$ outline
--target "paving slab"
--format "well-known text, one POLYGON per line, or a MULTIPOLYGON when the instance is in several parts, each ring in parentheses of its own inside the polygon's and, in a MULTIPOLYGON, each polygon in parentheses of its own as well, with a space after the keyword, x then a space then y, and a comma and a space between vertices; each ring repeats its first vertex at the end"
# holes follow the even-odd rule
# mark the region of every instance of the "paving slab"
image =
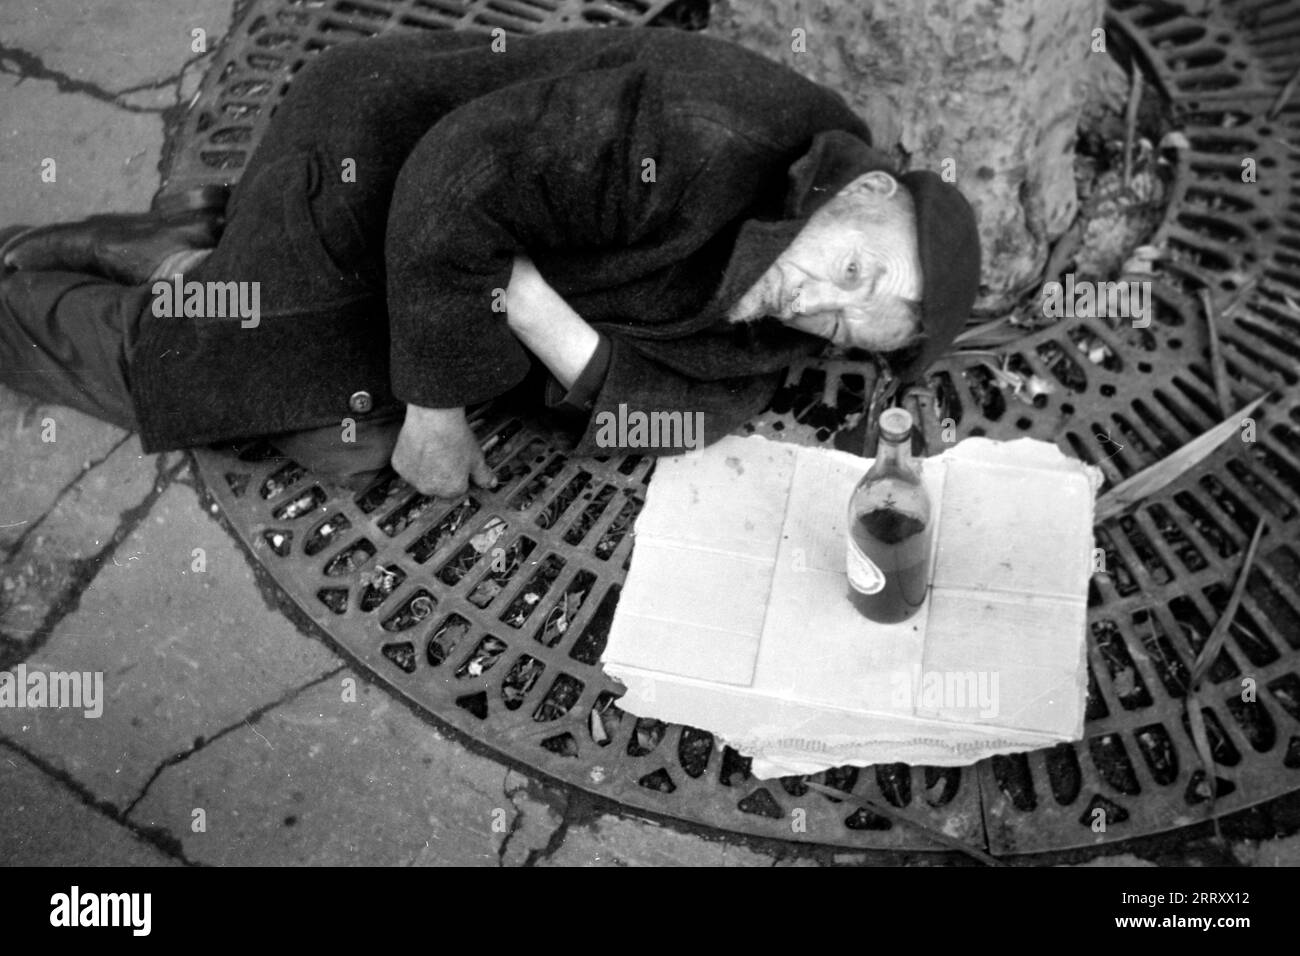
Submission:
POLYGON ((36 57, 42 69, 76 82, 91 84, 109 94, 174 77, 186 61, 197 54, 192 49, 193 29, 203 29, 208 50, 224 35, 231 24, 231 0, 169 0, 163 3, 142 3, 134 0, 8 0, 0 9, 0 63, 7 59, 9 68, 34 68, 29 57, 36 57))
POLYGON ((56 83, 0 74, 0 101, 5 105, 0 116, 0 227, 80 218, 95 212, 146 210, 160 181, 157 169, 163 142, 163 121, 156 113, 132 113, 85 95, 60 92, 56 83), (54 159, 55 182, 42 181, 43 160, 54 159))
MULTIPOLYGON (((52 489, 58 495, 53 507, 21 527, 28 532, 0 554, 0 631, 4 645, 3 663, 23 654, 53 625, 53 614, 63 613, 111 550, 124 521, 130 521, 131 513, 145 506, 153 494, 160 467, 179 462, 180 455, 144 456, 136 438, 114 429, 121 438, 102 459, 82 462, 86 467, 69 483, 52 489)), ((64 409, 48 408, 41 411, 42 421, 58 423, 64 419, 64 409)), ((59 442, 76 441, 64 432, 59 442)))
POLYGON ((62 491, 92 465, 100 461, 127 436, 125 431, 68 408, 45 404, 0 385, 0 488, 4 491, 0 504, 0 552, 6 551, 26 530, 28 526, 49 511, 62 491), (51 420, 55 426, 52 434, 47 426, 51 420))
POLYGON ((562 795, 462 746, 347 670, 329 677, 163 770, 129 817, 140 826, 164 828, 180 840, 187 859, 206 864, 275 865, 517 865, 542 852, 561 823, 562 795), (204 810, 205 832, 194 832, 195 810, 204 810))
POLYGON ((82 801, 68 788, 12 748, 0 747, 0 821, 0 866, 171 866, 180 864, 138 837, 133 832, 82 801))
POLYGON ((592 823, 570 829, 561 845, 538 865, 551 866, 774 866, 778 857, 716 838, 711 839, 642 820, 604 814, 592 823))
POLYGON ((209 737, 340 665, 339 659, 321 643, 305 636, 263 600, 245 558, 223 529, 199 507, 195 490, 175 483, 160 496, 132 533, 124 538, 81 595, 76 611, 63 618, 27 664, 29 670, 102 672, 104 693, 103 716, 89 719, 70 709, 0 709, 0 733, 66 773, 99 798, 124 809, 164 760, 191 749, 197 738, 209 737))

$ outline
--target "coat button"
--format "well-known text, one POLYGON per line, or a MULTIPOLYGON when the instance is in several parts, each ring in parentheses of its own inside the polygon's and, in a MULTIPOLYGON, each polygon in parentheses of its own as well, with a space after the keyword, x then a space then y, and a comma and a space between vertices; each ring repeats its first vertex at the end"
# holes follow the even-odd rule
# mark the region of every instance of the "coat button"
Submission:
POLYGON ((354 413, 361 414, 368 413, 373 407, 373 398, 369 392, 362 390, 352 394, 349 400, 349 407, 354 413))

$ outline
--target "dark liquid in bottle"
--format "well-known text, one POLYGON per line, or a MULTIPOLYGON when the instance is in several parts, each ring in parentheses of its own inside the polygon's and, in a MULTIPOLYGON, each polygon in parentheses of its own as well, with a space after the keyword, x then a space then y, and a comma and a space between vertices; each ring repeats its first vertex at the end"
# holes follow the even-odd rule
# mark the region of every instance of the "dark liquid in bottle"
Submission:
POLYGON ((864 594, 850 587, 849 596, 855 607, 870 619, 883 623, 895 623, 911 617, 924 604, 928 583, 929 557, 929 538, 927 525, 915 518, 891 509, 878 509, 859 516, 850 530, 852 541, 883 573, 885 580, 884 588, 875 594, 864 594))

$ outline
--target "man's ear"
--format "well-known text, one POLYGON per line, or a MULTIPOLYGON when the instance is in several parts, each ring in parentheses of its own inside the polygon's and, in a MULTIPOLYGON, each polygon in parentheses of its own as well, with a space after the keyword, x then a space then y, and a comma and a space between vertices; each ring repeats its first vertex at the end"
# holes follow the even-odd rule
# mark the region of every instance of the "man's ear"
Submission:
POLYGON ((845 195, 862 195, 871 196, 878 199, 888 199, 893 197, 899 188, 898 180, 884 170, 874 170, 863 174, 852 181, 839 192, 845 195))
POLYGON ((809 150, 789 168, 789 187, 786 199, 785 214, 787 218, 800 218, 810 215, 837 192, 855 180, 861 178, 865 170, 891 170, 892 164, 888 158, 854 135, 838 130, 831 130, 814 135, 809 150))

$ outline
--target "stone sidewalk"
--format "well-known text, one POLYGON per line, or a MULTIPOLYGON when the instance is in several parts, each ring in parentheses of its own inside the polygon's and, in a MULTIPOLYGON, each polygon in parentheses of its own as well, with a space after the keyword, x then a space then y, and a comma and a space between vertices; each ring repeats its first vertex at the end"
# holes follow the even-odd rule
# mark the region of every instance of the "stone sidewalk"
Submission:
MULTIPOLYGON (((315 637, 301 633, 266 601, 241 550, 202 505, 184 454, 143 455, 136 437, 63 407, 43 406, 0 388, 0 668, 104 672, 103 715, 91 720, 72 710, 0 709, 0 865, 344 864, 497 865, 826 865, 886 862, 865 854, 769 845, 694 833, 595 809, 585 798, 529 778, 451 740, 368 681, 315 637)), ((148 6, 128 0, 25 2, 0 7, 0 226, 146 207, 157 186, 164 131, 196 91, 207 57, 190 51, 191 30, 203 27, 212 46, 231 24, 230 0, 187 0, 148 6), (44 159, 56 159, 57 181, 45 184, 39 174, 44 159)), ((1231 852, 1243 863, 1295 862, 1295 841, 1238 842, 1231 852)), ((1143 865, 1132 853, 1115 853, 1100 863, 1143 865)))

